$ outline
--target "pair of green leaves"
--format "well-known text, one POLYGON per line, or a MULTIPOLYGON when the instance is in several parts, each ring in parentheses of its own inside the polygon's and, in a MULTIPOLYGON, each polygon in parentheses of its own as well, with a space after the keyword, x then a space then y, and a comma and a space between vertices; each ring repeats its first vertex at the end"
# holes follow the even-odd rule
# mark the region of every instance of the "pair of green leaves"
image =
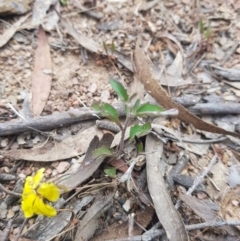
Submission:
MULTIPOLYGON (((140 100, 137 100, 132 108, 131 106, 130 109, 130 114, 135 117, 141 117, 146 116, 155 115, 163 111, 163 108, 157 105, 152 104, 148 103, 140 104, 140 100)), ((115 108, 111 105, 107 103, 101 102, 95 102, 91 107, 96 111, 100 113, 102 117, 108 118, 116 123, 119 123, 119 117, 117 112, 115 108)), ((126 105, 126 109, 128 108, 127 103, 130 99, 126 89, 124 88, 122 84, 115 80, 111 79, 110 84, 114 90, 117 94, 120 100, 126 105)), ((128 111, 127 109, 126 112, 128 111)))

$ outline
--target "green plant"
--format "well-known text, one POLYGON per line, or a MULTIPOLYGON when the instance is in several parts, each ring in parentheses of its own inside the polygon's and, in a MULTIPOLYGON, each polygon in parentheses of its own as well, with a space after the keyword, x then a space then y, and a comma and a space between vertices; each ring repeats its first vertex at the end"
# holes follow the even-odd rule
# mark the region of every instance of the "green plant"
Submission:
POLYGON ((60 0, 60 3, 63 5, 67 5, 67 0, 60 0))
MULTIPOLYGON (((131 102, 136 95, 129 97, 127 91, 122 84, 117 81, 113 79, 110 79, 110 84, 113 89, 116 93, 120 100, 124 103, 125 115, 125 121, 123 126, 119 120, 119 116, 117 111, 112 105, 103 102, 99 102, 93 103, 91 107, 96 111, 97 111, 100 116, 107 118, 114 122, 120 127, 121 131, 121 139, 116 151, 114 152, 106 147, 105 146, 97 149, 94 153, 94 156, 97 157, 102 155, 109 156, 116 156, 118 157, 121 153, 123 149, 124 145, 125 134, 128 126, 131 120, 140 117, 155 115, 157 115, 165 109, 159 106, 154 104, 146 103, 141 104, 138 98, 132 106, 131 102)), ((148 122, 144 124, 135 124, 130 128, 130 132, 129 141, 133 142, 135 139, 138 152, 142 152, 142 143, 138 138, 148 134, 151 130, 151 124, 152 123, 148 122)))
POLYGON ((201 19, 199 23, 200 32, 203 36, 205 39, 206 40, 208 40, 210 38, 211 32, 211 28, 209 26, 206 28, 204 23, 202 19, 201 19))

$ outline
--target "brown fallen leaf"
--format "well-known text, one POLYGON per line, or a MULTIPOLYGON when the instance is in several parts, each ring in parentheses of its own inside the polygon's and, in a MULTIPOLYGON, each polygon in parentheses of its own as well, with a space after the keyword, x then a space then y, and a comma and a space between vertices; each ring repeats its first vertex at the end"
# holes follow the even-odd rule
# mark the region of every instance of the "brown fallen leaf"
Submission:
POLYGON ((214 125, 205 122, 196 116, 192 114, 185 108, 181 105, 173 101, 171 97, 169 97, 165 90, 161 86, 156 79, 153 78, 145 55, 141 47, 141 41, 140 36, 137 41, 136 46, 134 53, 134 63, 136 70, 135 74, 139 77, 138 78, 145 88, 150 95, 157 100, 157 102, 165 108, 170 109, 175 108, 179 110, 178 118, 182 121, 192 124, 195 128, 206 131, 216 133, 238 137, 240 137, 240 134, 228 131, 214 125))
POLYGON ((56 142, 50 147, 43 146, 39 148, 25 149, 21 149, 13 151, 14 150, 6 151, 0 151, 1 155, 17 160, 22 159, 28 161, 38 161, 45 162, 61 160, 65 159, 84 154, 86 151, 92 139, 92 137, 96 135, 101 138, 103 134, 101 130, 99 130, 94 126, 83 131, 78 133, 77 135, 71 136, 67 138, 60 142, 56 142))
POLYGON ((32 76, 32 89, 31 87, 32 95, 32 107, 33 115, 35 116, 40 115, 44 107, 49 95, 51 87, 52 75, 51 77, 52 68, 52 64, 51 60, 50 49, 47 38, 45 32, 41 26, 39 27, 38 38, 38 46, 35 53, 34 70, 32 76))
POLYGON ((147 177, 148 183, 148 188, 153 201, 156 212, 159 220, 163 227, 166 232, 167 236, 170 241, 185 241, 189 240, 188 235, 186 231, 183 223, 178 213, 173 204, 166 187, 164 179, 159 167, 159 159, 162 155, 163 149, 163 143, 158 139, 152 135, 148 135, 146 139, 146 147, 145 149, 147 162, 146 160, 147 177))

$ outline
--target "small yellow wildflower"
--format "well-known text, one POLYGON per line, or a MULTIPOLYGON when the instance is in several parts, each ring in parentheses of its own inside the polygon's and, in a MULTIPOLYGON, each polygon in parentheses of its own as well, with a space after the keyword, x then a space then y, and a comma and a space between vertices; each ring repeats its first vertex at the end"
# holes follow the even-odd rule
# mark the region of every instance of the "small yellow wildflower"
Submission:
POLYGON ((57 186, 53 183, 41 183, 41 181, 43 177, 45 169, 41 167, 37 172, 35 176, 27 176, 25 184, 23 190, 22 197, 22 201, 21 205, 25 218, 29 218, 36 214, 39 215, 44 215, 50 217, 56 216, 56 210, 51 206, 47 204, 43 201, 44 198, 51 202, 57 201, 60 195, 60 192, 57 186))

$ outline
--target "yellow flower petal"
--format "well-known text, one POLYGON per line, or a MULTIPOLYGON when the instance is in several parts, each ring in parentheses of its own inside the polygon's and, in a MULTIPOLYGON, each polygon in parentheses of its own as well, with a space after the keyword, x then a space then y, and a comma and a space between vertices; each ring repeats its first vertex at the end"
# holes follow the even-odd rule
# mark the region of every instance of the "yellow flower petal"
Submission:
POLYGON ((32 186, 34 190, 38 185, 39 185, 44 175, 45 168, 40 168, 42 169, 39 169, 33 178, 33 186, 32 186))
POLYGON ((33 211, 35 214, 42 215, 50 217, 56 216, 57 212, 56 211, 53 207, 49 205, 44 203, 42 199, 40 197, 36 196, 37 197, 34 203, 33 204, 33 211))
POLYGON ((50 201, 54 202, 58 200, 60 195, 60 192, 57 186, 53 183, 42 183, 37 190, 37 193, 41 195, 43 197, 50 201))
POLYGON ((21 205, 25 218, 29 218, 33 216, 34 215, 33 206, 33 205, 35 201, 37 196, 34 193, 32 194, 25 196, 23 200, 22 201, 21 205))
POLYGON ((33 181, 33 177, 29 176, 30 177, 27 177, 25 182, 22 195, 23 195, 23 198, 28 195, 34 193, 34 191, 32 187, 33 181))

